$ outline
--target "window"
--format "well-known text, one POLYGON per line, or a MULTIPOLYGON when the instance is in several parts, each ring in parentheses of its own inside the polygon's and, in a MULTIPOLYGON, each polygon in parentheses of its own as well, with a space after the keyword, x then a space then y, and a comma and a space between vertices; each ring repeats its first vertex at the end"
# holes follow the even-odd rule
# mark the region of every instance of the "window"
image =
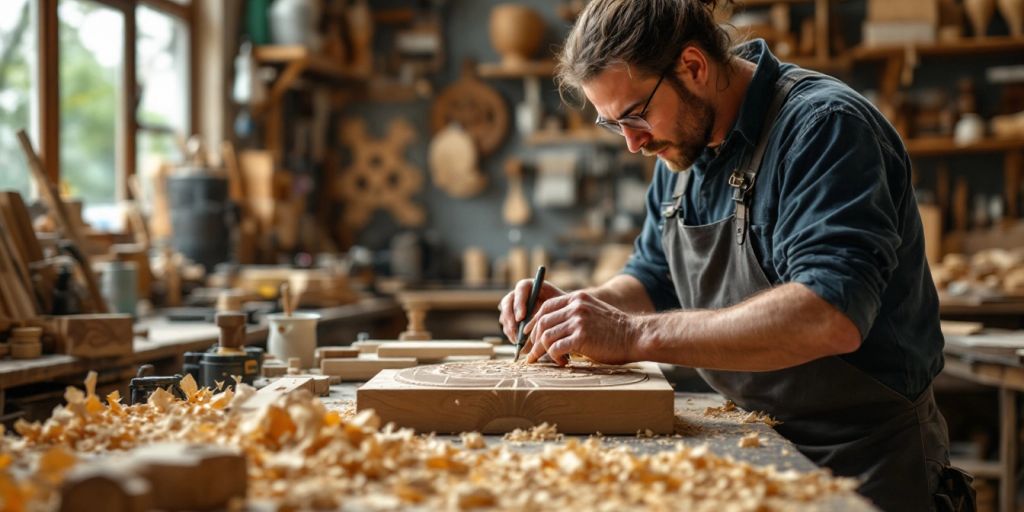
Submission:
POLYGON ((189 135, 189 36, 188 25, 182 20, 145 6, 139 6, 137 10, 137 72, 140 101, 136 116, 139 125, 137 156, 137 170, 143 172, 153 167, 149 164, 155 159, 176 160, 181 157, 176 141, 189 135))
POLYGON ((118 145, 124 131, 121 121, 124 51, 124 16, 121 12, 94 2, 83 0, 61 0, 58 7, 59 23, 60 153, 61 187, 72 197, 79 198, 91 206, 114 203, 117 199, 118 145))
POLYGON ((37 2, 28 0, 5 0, 0 3, 0 163, 0 189, 17 191, 27 197, 32 189, 29 171, 16 136, 17 130, 26 129, 34 138, 38 130, 37 107, 38 101, 37 66, 38 60, 37 43, 37 2))

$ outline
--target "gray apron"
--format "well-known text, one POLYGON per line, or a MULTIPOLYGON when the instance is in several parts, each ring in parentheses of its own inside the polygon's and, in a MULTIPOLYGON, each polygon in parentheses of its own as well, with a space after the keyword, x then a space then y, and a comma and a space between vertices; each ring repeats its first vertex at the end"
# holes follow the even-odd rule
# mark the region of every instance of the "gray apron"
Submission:
MULTIPOLYGON (((832 356, 777 371, 743 372, 701 369, 697 371, 714 389, 744 409, 765 411, 783 422, 775 428, 816 464, 830 468, 837 475, 858 477, 863 482, 858 491, 884 510, 903 511, 938 509, 970 510, 974 499, 961 499, 964 493, 970 494, 969 477, 948 467, 948 436, 944 419, 936 407, 931 385, 912 402, 841 358, 832 356), (951 487, 960 487, 962 492, 947 491, 951 487)), ((802 79, 820 74, 797 69, 781 76, 756 148, 730 177, 736 210, 731 217, 709 225, 687 226, 678 212, 689 178, 689 170, 679 174, 671 205, 664 209, 663 242, 679 302, 683 309, 717 309, 734 305, 772 286, 762 270, 747 238, 750 198, 756 175, 776 116, 791 88, 802 79)))

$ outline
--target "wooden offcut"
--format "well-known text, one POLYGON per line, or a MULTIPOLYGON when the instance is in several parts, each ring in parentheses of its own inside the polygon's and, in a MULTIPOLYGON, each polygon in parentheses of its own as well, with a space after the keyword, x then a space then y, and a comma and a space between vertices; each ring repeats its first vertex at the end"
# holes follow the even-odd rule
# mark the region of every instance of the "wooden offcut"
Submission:
POLYGON ((316 384, 311 376, 289 376, 276 379, 270 384, 262 388, 254 395, 240 405, 240 410, 245 411, 258 410, 277 401, 280 397, 304 388, 311 393, 317 393, 316 384))
POLYGON ((362 381, 374 378, 381 370, 409 368, 417 365, 417 359, 410 357, 396 357, 390 358, 362 357, 357 359, 349 358, 334 359, 326 358, 321 360, 321 374, 339 377, 344 381, 362 381))
POLYGON ((494 345, 481 341, 399 341, 383 343, 377 346, 377 356, 382 357, 413 357, 422 362, 429 362, 438 361, 451 356, 480 356, 490 358, 494 353, 494 345))
MULTIPOLYGON (((545 422, 557 425, 559 432, 570 434, 629 434, 649 430, 655 434, 669 434, 673 431, 674 411, 674 392, 655 363, 644 363, 629 366, 632 371, 647 377, 640 381, 619 385, 591 385, 575 387, 546 386, 543 378, 538 381, 511 382, 507 379, 496 379, 494 385, 475 386, 421 385, 399 380, 399 370, 385 370, 357 390, 357 410, 374 409, 383 421, 422 432, 453 433, 475 431, 487 433, 506 433, 518 428, 530 428, 545 422)), ((570 372, 569 368, 550 368, 550 376, 557 379, 559 371, 570 372)), ((491 365, 514 364, 510 362, 487 361, 478 363, 491 365)))
POLYGON ((126 355, 133 353, 133 317, 128 314, 83 314, 47 317, 43 321, 46 331, 54 337, 55 353, 69 355, 89 359, 126 355))

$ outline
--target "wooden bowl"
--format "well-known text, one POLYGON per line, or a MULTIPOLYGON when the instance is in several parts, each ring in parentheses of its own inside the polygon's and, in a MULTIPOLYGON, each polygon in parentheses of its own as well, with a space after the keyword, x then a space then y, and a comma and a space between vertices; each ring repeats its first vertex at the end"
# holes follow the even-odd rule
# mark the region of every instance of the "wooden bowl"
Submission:
POLYGON ((491 12, 490 23, 490 35, 493 47, 502 55, 502 61, 504 65, 512 67, 523 64, 535 56, 544 40, 545 26, 543 19, 537 12, 526 6, 513 3, 495 5, 491 12))

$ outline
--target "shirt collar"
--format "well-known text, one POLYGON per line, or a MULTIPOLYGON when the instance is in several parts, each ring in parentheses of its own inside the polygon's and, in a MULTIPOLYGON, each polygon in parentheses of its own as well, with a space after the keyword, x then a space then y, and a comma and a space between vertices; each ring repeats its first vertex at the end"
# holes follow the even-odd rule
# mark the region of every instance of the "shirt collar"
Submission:
POLYGON ((734 56, 756 63, 756 69, 747 90, 732 131, 737 132, 751 145, 755 145, 759 138, 766 114, 775 92, 776 84, 780 74, 780 62, 771 52, 763 39, 756 39, 737 46, 733 50, 734 56))

